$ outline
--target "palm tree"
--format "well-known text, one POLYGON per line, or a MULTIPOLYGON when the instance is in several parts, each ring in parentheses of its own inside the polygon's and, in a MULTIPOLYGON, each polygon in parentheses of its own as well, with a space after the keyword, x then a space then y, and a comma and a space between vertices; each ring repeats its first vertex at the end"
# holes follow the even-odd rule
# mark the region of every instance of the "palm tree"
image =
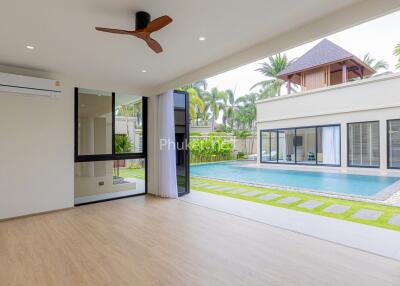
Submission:
MULTIPOLYGON (((370 56, 370 53, 368 53, 363 56, 363 62, 373 69, 378 72, 379 74, 377 74, 374 76, 379 75, 386 74, 389 67, 389 64, 384 60, 378 60, 370 56), (381 70, 385 71, 382 73, 380 73, 379 72, 381 70)), ((366 76, 363 78, 367 78, 371 76, 366 76)))
POLYGON ((398 56, 398 63, 396 64, 396 68, 399 69, 400 69, 400 42, 399 42, 394 49, 394 55, 398 56))
POLYGON ((230 129, 233 129, 234 121, 235 102, 235 91, 229 89, 225 91, 224 105, 223 116, 223 123, 226 129, 227 125, 228 125, 230 129))
POLYGON ((224 91, 220 91, 215 87, 213 87, 210 92, 206 92, 204 95, 205 101, 208 103, 208 107, 211 113, 211 117, 212 129, 213 132, 215 129, 215 121, 218 119, 220 112, 223 108, 223 103, 225 99, 226 95, 224 91))
POLYGON ((252 90, 257 87, 261 87, 260 92, 260 99, 275 96, 281 96, 281 88, 285 81, 277 78, 278 74, 289 66, 294 60, 289 61, 286 54, 280 54, 280 53, 275 56, 268 57, 269 62, 265 62, 261 63, 261 67, 255 70, 260 72, 269 79, 259 82, 252 86, 250 90, 252 90))
POLYGON ((206 80, 200 80, 193 83, 186 85, 185 85, 180 88, 178 88, 178 90, 182 90, 188 92, 189 96, 189 112, 191 120, 196 120, 196 125, 199 125, 199 121, 200 119, 202 114, 205 110, 204 94, 206 90, 208 85, 206 80))
POLYGON ((256 101, 258 100, 258 96, 260 96, 256 93, 249 93, 244 96, 240 97, 235 101, 237 108, 237 110, 235 114, 235 117, 237 124, 238 129, 249 129, 252 131, 256 130, 255 129, 256 111, 256 101))

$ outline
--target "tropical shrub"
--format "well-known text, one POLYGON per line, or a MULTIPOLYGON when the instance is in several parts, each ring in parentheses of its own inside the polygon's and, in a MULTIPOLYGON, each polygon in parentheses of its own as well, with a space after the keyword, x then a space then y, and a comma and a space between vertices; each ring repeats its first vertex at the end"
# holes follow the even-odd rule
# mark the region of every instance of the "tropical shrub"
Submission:
POLYGON ((224 139, 220 137, 210 136, 210 137, 202 139, 193 140, 189 143, 191 163, 210 162, 228 160, 232 159, 233 147, 233 143, 224 139))

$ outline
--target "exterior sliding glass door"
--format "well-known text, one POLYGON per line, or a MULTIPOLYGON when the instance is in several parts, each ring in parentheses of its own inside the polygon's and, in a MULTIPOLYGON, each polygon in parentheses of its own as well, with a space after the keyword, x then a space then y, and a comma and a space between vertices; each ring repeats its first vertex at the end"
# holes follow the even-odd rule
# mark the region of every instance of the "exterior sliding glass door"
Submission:
POLYGON ((379 133, 379 121, 374 121, 370 122, 366 122, 348 123, 348 167, 367 167, 378 168, 380 165, 380 156, 379 133))
POLYGON ((261 154, 260 159, 261 163, 295 164, 310 165, 319 165, 340 166, 340 125, 330 125, 328 126, 319 126, 295 128, 276 129, 268 130, 262 130, 260 136, 261 140, 260 145, 261 154))
POLYGON ((146 139, 147 119, 147 101, 146 97, 76 88, 75 93, 75 205, 142 194, 146 193, 147 179, 146 171, 147 161, 146 139))
POLYGON ((391 168, 400 169, 400 119, 396 119, 398 120, 388 120, 387 123, 387 130, 388 150, 388 168, 391 168))

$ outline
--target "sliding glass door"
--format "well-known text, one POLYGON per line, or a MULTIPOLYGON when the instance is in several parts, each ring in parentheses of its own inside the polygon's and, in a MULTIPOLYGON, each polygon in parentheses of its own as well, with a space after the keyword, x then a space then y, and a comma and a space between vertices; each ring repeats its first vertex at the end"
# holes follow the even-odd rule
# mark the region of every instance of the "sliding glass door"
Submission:
POLYGON ((369 167, 378 168, 380 164, 379 130, 379 123, 378 121, 368 122, 348 123, 348 167, 369 167))
POLYGON ((174 91, 174 108, 175 130, 176 154, 177 181, 178 187, 178 195, 181 196, 189 193, 190 187, 189 160, 190 160, 188 144, 189 144, 189 110, 188 106, 189 102, 188 93, 181 91, 174 91))
POLYGON ((397 120, 388 120, 387 123, 387 129, 388 151, 388 167, 391 168, 396 168, 396 169, 400 168, 400 121, 399 119, 397 120))
POLYGON ((261 151, 260 162, 265 163, 292 164, 315 165, 319 165, 340 166, 340 125, 330 125, 328 126, 320 126, 293 128, 266 130, 262 130, 260 134, 261 141, 260 144, 260 153, 261 151))
POLYGON ((147 98, 131 95, 76 88, 75 93, 75 205, 83 204, 97 201, 101 201, 146 193, 146 163, 147 157, 146 146, 147 98))

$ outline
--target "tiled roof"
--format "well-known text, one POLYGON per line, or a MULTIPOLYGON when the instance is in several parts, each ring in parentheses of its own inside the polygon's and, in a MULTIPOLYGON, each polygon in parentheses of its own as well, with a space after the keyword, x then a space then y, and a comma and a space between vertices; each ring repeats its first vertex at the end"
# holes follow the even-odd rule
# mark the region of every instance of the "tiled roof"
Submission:
POLYGON ((342 48, 328 40, 324 39, 310 50, 291 64, 284 70, 279 73, 277 77, 299 72, 304 70, 323 65, 329 63, 335 62, 355 57, 354 55, 342 48))

